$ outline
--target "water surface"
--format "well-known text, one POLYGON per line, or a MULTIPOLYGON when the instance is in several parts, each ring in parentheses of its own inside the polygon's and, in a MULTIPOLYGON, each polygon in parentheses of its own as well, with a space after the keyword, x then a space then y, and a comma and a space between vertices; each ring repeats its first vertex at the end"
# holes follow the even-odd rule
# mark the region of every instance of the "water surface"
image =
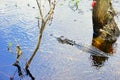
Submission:
MULTIPOLYGON (((68 6, 68 3, 63 2, 59 2, 56 7, 53 21, 51 25, 47 25, 43 34, 43 36, 40 48, 33 60, 29 68, 32 74, 35 78, 37 80, 90 80, 88 79, 95 80, 119 80, 120 78, 120 67, 119 69, 120 63, 120 53, 119 55, 120 49, 120 39, 118 38, 117 42, 117 46, 114 54, 108 58, 99 58, 101 62, 98 62, 99 67, 95 65, 97 61, 95 61, 97 57, 91 57, 91 54, 81 50, 73 46, 68 45, 59 43, 53 36, 49 36, 52 34, 55 36, 65 36, 65 37, 75 41, 79 44, 91 45, 92 38, 93 34, 92 20, 91 1, 93 0, 80 0, 79 6, 79 10, 75 11, 71 10, 68 6)), ((23 55, 20 61, 20 65, 24 74, 25 74, 24 69, 25 64, 31 55, 34 49, 37 42, 38 30, 39 32, 37 25, 37 19, 34 17, 38 17, 39 15, 38 11, 37 6, 34 0, 3 0, 1 1, 0 2, 0 80, 9 80, 11 76, 15 75, 14 79, 17 80, 21 79, 16 71, 17 69, 16 67, 12 66, 16 59, 15 50, 16 45, 19 44, 21 47, 23 54, 23 55), (10 43, 12 43, 12 47, 11 47, 13 54, 12 54, 7 50, 9 42, 10 43)), ((113 5, 115 9, 119 13, 120 1, 118 0, 113 0, 113 5)), ((25 80, 30 80, 30 76, 24 76, 22 79, 25 80)), ((120 20, 116 17, 116 21, 119 27, 120 27, 120 20)), ((117 15, 120 19, 120 14, 117 15)))

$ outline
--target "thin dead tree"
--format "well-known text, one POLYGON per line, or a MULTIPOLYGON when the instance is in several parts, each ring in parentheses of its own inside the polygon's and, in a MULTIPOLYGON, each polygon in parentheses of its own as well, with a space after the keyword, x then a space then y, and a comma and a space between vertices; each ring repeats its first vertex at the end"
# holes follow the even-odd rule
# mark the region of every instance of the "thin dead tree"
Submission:
POLYGON ((31 57, 30 58, 27 62, 25 66, 25 69, 28 69, 31 63, 31 62, 36 54, 40 46, 41 41, 42 37, 42 34, 45 28, 48 21, 52 20, 55 8, 56 4, 56 0, 36 0, 36 1, 38 8, 40 16, 40 18, 38 18, 38 23, 39 32, 37 44, 33 52, 31 57), (45 9, 45 7, 49 7, 49 10, 47 12, 43 9, 45 9), (40 20, 41 22, 41 24, 39 24, 40 20), (44 3, 48 3, 48 5, 46 4, 44 3))

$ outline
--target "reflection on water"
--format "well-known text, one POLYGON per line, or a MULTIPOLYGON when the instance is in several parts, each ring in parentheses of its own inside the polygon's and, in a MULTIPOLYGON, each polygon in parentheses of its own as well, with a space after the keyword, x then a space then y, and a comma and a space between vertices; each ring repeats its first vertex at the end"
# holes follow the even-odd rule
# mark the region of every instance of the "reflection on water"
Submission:
MULTIPOLYGON (((116 54, 115 54, 111 57, 107 58, 103 58, 109 55, 105 55, 101 58, 100 56, 104 53, 91 47, 92 35, 92 21, 91 12, 90 8, 91 2, 90 0, 80 0, 80 5, 78 8, 81 10, 78 15, 78 12, 77 12, 73 12, 68 6, 68 5, 59 6, 59 3, 58 5, 55 12, 53 22, 51 26, 47 27, 43 35, 43 37, 40 50, 39 50, 34 59, 29 69, 31 74, 35 77, 36 80, 90 80, 88 79, 95 80, 119 80, 120 78, 120 67, 119 69, 120 63, 120 55, 119 53, 120 49, 117 49, 116 54), (67 41, 67 44, 73 45, 73 46, 66 45, 62 45, 54 38, 48 35, 50 35, 51 34, 59 36, 62 35, 66 37, 71 40, 66 39, 64 43, 67 41), (98 70, 97 70, 93 67, 91 67, 91 62, 92 60, 92 65, 97 65, 99 64, 103 67, 98 70), (73 43, 75 43, 74 40, 77 44, 74 47, 73 43), (95 54, 100 53, 99 58, 98 55, 92 55, 95 54), (88 46, 84 45, 84 43, 89 45, 88 46), (90 55, 91 56, 91 60, 89 60, 90 55), (78 43, 83 42, 80 44, 78 43), (63 15, 60 14, 65 14, 63 15)), ((20 60, 20 65, 22 73, 26 75, 25 71, 23 69, 25 65, 26 59, 28 60, 32 53, 36 43, 37 39, 38 30, 37 25, 37 21, 34 17, 38 16, 37 8, 35 4, 34 0, 3 0, 1 1, 0 14, 0 80, 6 80, 13 79, 12 75, 14 74, 14 80, 30 80, 32 79, 28 76, 24 76, 23 78, 19 78, 19 76, 16 71, 19 69, 15 68, 17 67, 10 65, 13 64, 16 60, 15 48, 18 41, 20 45, 23 52, 23 55, 20 60), (8 48, 9 52, 7 50, 9 41, 13 43, 12 47, 8 48), (12 54, 8 53, 12 50, 12 54), (17 4, 17 7, 15 7, 15 4, 17 4), (32 7, 34 7, 35 6, 34 10, 32 7), (4 3, 5 1, 5 4, 1 4, 4 3), (22 58, 24 57, 25 59, 22 58)), ((120 39, 118 39, 118 48, 120 48, 120 39)), ((119 1, 118 5, 115 5, 117 10, 119 10, 119 1)))
MULTIPOLYGON (((105 40, 101 38, 101 39, 100 38, 93 38, 93 40, 92 40, 92 44, 95 47, 104 52, 106 52, 104 54, 110 54, 111 56, 116 53, 116 47, 118 46, 116 45, 117 37, 116 40, 111 40, 111 41, 105 40), (112 54, 112 55, 111 54, 112 54)), ((97 56, 97 55, 90 55, 90 59, 92 60, 92 66, 95 66, 97 69, 105 65, 104 64, 106 60, 108 60, 110 56, 109 57, 106 57, 106 56, 97 56)))
MULTIPOLYGON (((111 54, 115 53, 115 49, 114 45, 117 40, 116 38, 116 40, 112 42, 111 40, 111 42, 106 40, 103 41, 103 39, 99 39, 93 38, 92 43, 92 45, 99 49, 100 50, 106 53, 103 54, 111 54)), ((109 59, 109 57, 104 56, 90 55, 90 57, 92 61, 92 66, 94 66, 98 69, 103 66, 104 66, 105 61, 109 59)))
POLYGON ((98 0, 98 1, 98 5, 96 5, 92 12, 93 14, 92 13, 93 17, 92 15, 93 27, 93 34, 92 45, 104 52, 107 53, 113 53, 114 51, 113 46, 120 34, 120 31, 118 25, 117 25, 115 20, 114 18, 116 14, 115 15, 115 11, 112 5, 111 0, 108 4, 109 7, 107 9, 107 6, 105 10, 107 10, 105 14, 103 14, 105 13, 100 11, 105 9, 101 9, 102 4, 99 4, 100 3, 102 3, 102 1, 100 1, 98 0), (111 18, 107 18, 103 15, 106 15, 107 13, 108 17, 112 17, 111 18), (102 20, 102 16, 104 17, 103 21, 100 20, 102 20), (98 13, 99 10, 101 13, 98 13), (108 11, 110 10, 111 12, 108 11))
POLYGON ((17 67, 18 74, 19 76, 23 76, 23 75, 20 65, 17 63, 15 63, 12 65, 17 67))
MULTIPOLYGON (((115 14, 116 14, 111 2, 111 0, 109 4, 108 2, 109 7, 105 9, 102 8, 101 10, 101 6, 104 6, 101 4, 99 4, 103 2, 99 0, 97 0, 97 1, 98 6, 97 4, 93 9, 92 13, 93 17, 92 15, 93 25, 93 34, 92 45, 98 49, 106 53, 103 54, 111 54, 115 53, 114 46, 115 42, 116 43, 118 36, 119 38, 120 32, 120 31, 117 24, 116 23, 115 19, 114 21, 115 14), (104 12, 101 12, 102 10, 107 10, 105 14, 104 13, 104 12), (103 16, 105 15, 107 14, 109 18, 105 19, 107 17, 103 16), (102 16, 104 17, 103 22, 102 20, 102 16), (108 11, 110 10, 111 12, 108 11), (100 11, 101 13, 99 13, 100 11)), ((91 59, 92 59, 93 66, 97 66, 95 67, 99 68, 103 66, 105 61, 108 60, 108 57, 102 56, 91 55, 91 59)))
POLYGON ((101 40, 103 39, 93 39, 92 44, 94 46, 103 51, 107 53, 112 53, 110 54, 114 53, 114 47, 113 47, 116 41, 112 42, 106 41, 101 40))
POLYGON ((35 77, 33 76, 28 68, 26 68, 26 72, 28 76, 29 74, 29 77, 33 80, 35 80, 35 77))
MULTIPOLYGON (((33 76, 28 68, 24 69, 26 70, 24 75, 21 67, 19 63, 20 62, 16 62, 12 65, 15 66, 17 69, 18 74, 21 79, 27 75, 32 79, 30 80, 35 80, 35 76, 34 78, 33 76)), ((14 80, 14 78, 13 76, 11 80, 13 79, 14 80)))
MULTIPOLYGON (((102 39, 98 38, 100 39, 94 38, 93 37, 92 44, 92 45, 99 49, 100 50, 106 53, 103 54, 112 54, 116 52, 115 50, 117 49, 113 46, 117 44, 115 43, 117 40, 117 39, 114 41, 111 40, 111 42, 107 40, 105 40, 101 38, 102 39)), ((90 57, 92 61, 92 65, 96 67, 97 68, 99 68, 103 66, 105 61, 108 60, 109 57, 103 56, 91 55, 90 57)))
POLYGON ((108 60, 108 57, 103 56, 91 55, 90 54, 90 58, 92 61, 92 66, 94 66, 98 69, 103 66, 104 66, 105 61, 108 60))

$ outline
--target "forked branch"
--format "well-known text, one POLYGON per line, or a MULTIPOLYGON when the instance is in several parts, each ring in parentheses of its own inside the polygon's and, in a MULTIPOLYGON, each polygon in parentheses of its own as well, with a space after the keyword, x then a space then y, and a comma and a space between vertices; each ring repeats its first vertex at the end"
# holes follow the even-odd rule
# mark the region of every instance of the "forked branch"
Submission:
POLYGON ((44 18, 43 12, 41 7, 42 3, 41 5, 41 0, 40 0, 40 4, 38 1, 39 0, 36 0, 36 1, 39 11, 42 21, 41 19, 41 26, 39 23, 39 19, 38 22, 38 28, 40 29, 39 33, 38 40, 37 44, 32 54, 32 55, 28 61, 25 66, 25 69, 28 69, 30 65, 30 64, 37 52, 40 46, 41 41, 43 32, 45 28, 47 22, 52 18, 55 8, 56 4, 56 0, 53 1, 49 0, 48 1, 48 2, 50 6, 50 8, 48 12, 44 18))

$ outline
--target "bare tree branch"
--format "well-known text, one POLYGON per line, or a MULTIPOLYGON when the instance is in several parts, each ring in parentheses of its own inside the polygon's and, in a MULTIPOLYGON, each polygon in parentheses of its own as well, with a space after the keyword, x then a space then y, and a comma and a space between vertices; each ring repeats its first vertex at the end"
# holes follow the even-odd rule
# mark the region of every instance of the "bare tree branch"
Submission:
POLYGON ((56 0, 53 1, 55 2, 48 3, 52 6, 50 6, 50 10, 48 12, 45 17, 45 21, 46 23, 49 19, 50 21, 50 19, 53 15, 56 4, 56 0))
POLYGON ((39 23, 39 19, 38 22, 38 28, 40 29, 38 39, 38 41, 34 51, 33 51, 32 55, 28 61, 25 66, 25 69, 28 69, 30 64, 32 60, 36 54, 40 46, 41 41, 43 32, 45 28, 46 24, 48 21, 49 20, 50 20, 53 15, 56 3, 56 0, 53 1, 55 2, 51 2, 51 0, 48 0, 49 4, 51 5, 50 8, 50 9, 45 17, 44 17, 41 7, 41 3, 39 4, 38 0, 36 0, 39 10, 40 15, 42 19, 41 22, 41 26, 39 23))
POLYGON ((40 31, 40 22, 38 18, 38 27, 40 31))
POLYGON ((51 9, 51 0, 48 0, 48 2, 51 9))
POLYGON ((43 20, 43 15, 41 6, 41 2, 40 0, 40 4, 38 0, 36 0, 36 1, 39 11, 41 17, 43 20))

